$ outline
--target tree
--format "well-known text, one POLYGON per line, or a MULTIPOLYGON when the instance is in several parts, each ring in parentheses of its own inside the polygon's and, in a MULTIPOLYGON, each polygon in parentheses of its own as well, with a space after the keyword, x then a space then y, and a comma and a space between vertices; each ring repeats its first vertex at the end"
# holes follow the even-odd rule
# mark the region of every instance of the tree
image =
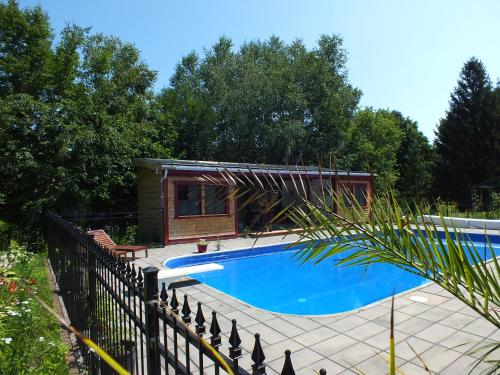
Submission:
POLYGON ((347 133, 346 141, 342 148, 338 157, 338 165, 342 168, 357 171, 368 171, 379 176, 376 178, 377 190, 385 191, 395 184, 399 176, 397 168, 397 154, 403 138, 403 131, 399 126, 397 119, 392 113, 384 110, 379 110, 375 111, 371 108, 367 108, 356 113, 347 133))
POLYGON ((345 53, 341 46, 342 40, 337 36, 322 36, 316 49, 308 51, 299 40, 288 45, 275 36, 266 41, 254 41, 243 44, 237 52, 233 52, 231 40, 224 37, 203 55, 203 59, 194 53, 183 58, 171 80, 171 88, 163 92, 164 103, 170 103, 166 110, 172 112, 178 135, 177 152, 188 157, 212 157, 219 160, 270 163, 297 162, 318 162, 318 156, 338 151, 359 99, 360 92, 348 83, 345 68, 345 53))
POLYGON ((446 114, 445 118, 440 121, 436 134, 435 146, 436 152, 435 185, 436 192, 445 199, 455 200, 464 206, 470 204, 472 185, 479 182, 498 175, 500 171, 500 150, 499 145, 500 129, 498 120, 495 116, 495 103, 492 85, 486 72, 484 65, 477 58, 471 58, 464 66, 459 77, 458 84, 451 96, 449 109, 446 114))
POLYGON ((409 118, 404 116, 399 112, 393 110, 392 115, 396 120, 402 134, 402 140, 397 152, 397 168, 399 175, 395 186, 399 194, 408 202, 419 202, 429 197, 432 181, 432 170, 434 159, 433 150, 428 140, 418 128, 417 123, 409 118))
MULTIPOLYGON (((84 37, 79 48, 81 57, 75 87, 60 104, 61 110, 65 117, 65 129, 69 144, 68 158, 63 162, 67 173, 66 187, 64 193, 64 200, 67 206, 74 202, 87 207, 94 208, 123 206, 128 207, 135 199, 135 171, 134 158, 147 156, 154 157, 170 157, 169 138, 163 139, 159 136, 164 132, 159 122, 164 120, 153 107, 154 97, 151 89, 156 75, 140 58, 139 51, 130 44, 122 42, 116 38, 97 34, 84 37)), ((168 129, 168 121, 164 125, 168 129)))
POLYGON ((36 98, 42 97, 50 86, 50 72, 53 54, 51 47, 53 37, 47 16, 39 6, 23 10, 19 9, 17 2, 13 0, 9 0, 7 4, 0 3, 0 97, 4 97, 10 94, 21 93, 28 94, 36 98))
POLYGON ((0 100, 0 166, 0 178, 1 183, 0 191, 6 198, 0 205, 3 218, 13 222, 28 225, 35 223, 47 207, 53 207, 64 185, 64 172, 61 167, 60 160, 64 158, 65 147, 64 130, 54 107, 41 103, 28 94, 14 94, 0 100))
POLYGON ((101 34, 91 35, 89 30, 72 25, 66 27, 61 34, 60 41, 52 47, 53 37, 47 15, 38 7, 20 10, 16 2, 11 1, 7 4, 0 3, 0 158, 0 217, 19 223, 39 225, 44 214, 48 209, 70 209, 81 207, 92 209, 123 206, 130 207, 135 201, 135 172, 134 157, 171 157, 175 133, 170 115, 164 113, 152 90, 156 74, 141 59, 139 51, 131 44, 101 34))

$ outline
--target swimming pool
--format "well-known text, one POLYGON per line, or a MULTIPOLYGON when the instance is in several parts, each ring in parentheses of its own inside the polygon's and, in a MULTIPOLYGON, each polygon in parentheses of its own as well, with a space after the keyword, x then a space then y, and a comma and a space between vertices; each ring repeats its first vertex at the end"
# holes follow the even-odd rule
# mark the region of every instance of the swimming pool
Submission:
MULTIPOLYGON (((219 263, 225 267, 221 270, 189 275, 195 279, 258 308, 278 313, 302 315, 323 315, 349 311, 375 302, 390 296, 419 286, 429 282, 423 278, 388 264, 374 264, 367 267, 358 266, 346 267, 333 267, 335 259, 328 259, 318 264, 298 262, 293 256, 298 248, 289 248, 287 243, 276 245, 192 255, 170 259, 165 262, 166 267, 173 268, 208 263, 219 263)), ((489 236, 496 254, 500 254, 500 236, 489 236)), ((476 246, 484 245, 484 236, 470 237, 476 246)))

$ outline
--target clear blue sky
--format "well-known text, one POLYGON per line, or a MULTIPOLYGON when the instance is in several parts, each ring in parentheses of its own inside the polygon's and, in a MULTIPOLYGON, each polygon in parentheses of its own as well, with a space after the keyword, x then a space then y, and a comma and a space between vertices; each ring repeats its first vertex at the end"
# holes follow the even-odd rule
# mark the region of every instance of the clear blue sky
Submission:
POLYGON ((416 0, 379 0, 375 1, 347 0, 342 1, 326 0, 151 0, 143 1, 121 0, 88 0, 84 1, 42 0, 20 0, 20 6, 39 4, 49 13, 54 30, 57 34, 67 22, 92 27, 92 31, 114 35, 135 44, 148 64, 158 72, 157 89, 167 86, 176 64, 183 56, 193 50, 199 51, 210 46, 222 35, 230 36, 236 47, 245 41, 277 35, 287 42, 300 38, 309 47, 313 47, 321 34, 340 34, 344 39, 344 44, 349 56, 348 66, 350 82, 363 91, 361 105, 398 110, 417 121, 421 130, 432 140, 436 124, 447 110, 450 93, 455 86, 461 67, 469 57, 475 56, 482 60, 495 83, 500 77, 500 1, 416 0))

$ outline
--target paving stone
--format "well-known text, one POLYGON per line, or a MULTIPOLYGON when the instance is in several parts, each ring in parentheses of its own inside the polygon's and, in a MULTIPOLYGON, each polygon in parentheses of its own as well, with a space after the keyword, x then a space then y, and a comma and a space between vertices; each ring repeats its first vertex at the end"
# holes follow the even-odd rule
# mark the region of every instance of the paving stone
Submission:
MULTIPOLYGON (((397 310, 401 308, 411 304, 415 302, 409 300, 407 296, 405 294, 401 294, 403 295, 396 296, 394 300, 394 306, 395 310, 397 310)), ((381 306, 386 308, 391 309, 392 301, 391 297, 387 299, 387 300, 376 305, 377 306, 381 306)))
MULTIPOLYGON (((403 313, 399 311, 395 311, 394 316, 395 324, 401 323, 411 318, 412 318, 412 316, 408 314, 403 313)), ((372 321, 387 328, 391 327, 390 326, 390 314, 388 315, 384 315, 377 318, 372 321)))
MULTIPOLYGON (((363 340, 363 342, 382 350, 386 350, 389 348, 390 342, 389 338, 390 334, 390 330, 386 328, 386 329, 378 334, 363 340)), ((398 343, 403 342, 408 336, 407 334, 400 332, 395 332, 395 344, 398 345, 398 343)))
POLYGON ((246 327, 259 323, 259 321, 240 311, 235 311, 224 315, 226 316, 225 317, 231 320, 236 318, 237 323, 237 327, 246 327))
POLYGON ((387 331, 387 328, 381 325, 372 322, 368 322, 364 324, 355 328, 349 330, 344 333, 353 338, 358 340, 363 341, 368 338, 376 335, 383 331, 387 331))
POLYGON ((304 329, 300 328, 293 324, 283 319, 279 318, 269 320, 265 322, 265 324, 271 327, 289 338, 292 338, 296 336, 305 332, 304 329))
POLYGON ((496 329, 488 338, 489 340, 493 340, 499 342, 500 342, 500 329, 496 329))
POLYGON ((332 354, 329 358, 334 361, 342 365, 347 367, 356 365, 370 358, 381 351, 369 345, 359 342, 355 344, 342 351, 332 354))
POLYGON ((494 325, 485 319, 480 318, 465 326, 462 330, 473 334, 485 337, 487 337, 496 331, 497 329, 494 325))
MULTIPOLYGON (((250 352, 252 351, 254 346, 255 340, 254 333, 250 332, 245 329, 239 329, 238 331, 241 341, 242 339, 241 345, 244 349, 250 352)), ((261 337, 261 344, 265 347, 270 344, 265 341, 263 337, 261 337)))
MULTIPOLYGON (((469 374, 473 367, 477 362, 477 359, 467 356, 462 356, 456 360, 450 365, 441 371, 440 375, 446 375, 469 374)), ((481 364, 475 368, 472 374, 479 374, 483 372, 488 366, 483 364, 481 364)))
POLYGON ((450 327, 456 329, 461 329, 465 326, 473 322, 476 318, 457 312, 455 312, 450 315, 440 322, 442 324, 450 327))
POLYGON ((438 323, 436 323, 415 334, 416 337, 432 342, 437 343, 456 332, 456 330, 438 323))
POLYGON ((249 332, 256 333, 260 333, 260 337, 267 342, 267 343, 272 344, 279 342, 287 338, 286 336, 271 328, 270 327, 260 323, 246 328, 249 332))
POLYGON ((423 361, 430 370, 439 374, 442 370, 450 365, 455 361, 463 355, 458 352, 444 347, 439 345, 435 345, 430 348, 425 352, 421 356, 423 361))
POLYGON ((349 369, 347 370, 346 370, 338 374, 339 375, 359 375, 360 373, 356 371, 356 372, 349 369))
POLYGON ((226 304, 218 300, 216 300, 206 303, 206 306, 210 309, 217 312, 219 314, 225 314, 230 313, 236 311, 234 307, 226 304))
POLYGON ((439 344, 447 348, 463 353, 465 353, 482 341, 483 339, 482 337, 466 332, 458 331, 441 341, 439 344))
POLYGON ((347 369, 339 364, 326 358, 323 358, 318 361, 310 365, 304 367, 298 371, 296 371, 296 375, 313 375, 318 374, 320 369, 325 369, 327 372, 327 374, 335 375, 344 371, 347 369))
POLYGON ((349 330, 353 329, 366 323, 367 321, 368 320, 355 316, 351 316, 344 318, 334 322, 328 326, 330 328, 335 330, 335 331, 343 333, 349 330))
POLYGON ((370 307, 355 314, 359 317, 369 320, 373 320, 378 318, 382 316, 390 316, 390 309, 381 305, 377 305, 370 307))
POLYGON ((306 346, 310 346, 333 337, 339 335, 339 333, 327 327, 323 326, 311 331, 309 331, 294 337, 293 339, 298 342, 306 346))
POLYGON ((413 317, 401 323, 395 325, 395 329, 402 332, 410 335, 414 335, 419 332, 432 325, 432 322, 431 322, 427 320, 416 317, 413 317))
POLYGON ((420 339, 416 337, 407 337, 407 339, 401 341, 395 345, 396 356, 401 358, 405 360, 411 360, 418 356, 416 354, 420 355, 434 345, 432 343, 425 340, 420 339))
POLYGON ((264 353, 266 357, 266 363, 276 359, 285 359, 284 353, 288 348, 292 353, 292 358, 295 358, 295 353, 306 347, 295 340, 286 339, 282 341, 271 345, 265 346, 264 353))
POLYGON ((421 365, 421 364, 417 365, 411 362, 408 362, 404 364, 400 367, 400 369, 404 375, 429 375, 429 372, 424 369, 421 365))
POLYGON ((423 303, 414 302, 414 303, 408 305, 396 310, 396 311, 404 313, 413 316, 419 316, 419 314, 430 309, 432 307, 428 305, 423 303))
POLYGON ((241 312, 242 312, 257 320, 261 322, 264 322, 268 320, 276 318, 277 316, 276 314, 255 309, 256 308, 248 308, 246 309, 242 309, 241 312))
POLYGON ((344 349, 353 345, 357 342, 356 340, 347 336, 343 334, 338 335, 331 338, 320 342, 316 344, 309 347, 316 352, 324 356, 329 358, 335 353, 339 352, 344 349))
POLYGON ((308 317, 292 316, 284 316, 281 318, 301 328, 306 331, 310 331, 320 327, 322 325, 308 317))
MULTIPOLYGON (((438 306, 450 300, 450 298, 439 295, 438 295, 431 293, 427 293, 421 290, 417 290, 419 291, 414 291, 409 293, 408 296, 417 295, 423 297, 427 299, 427 301, 421 303, 423 304, 431 306, 438 306)), ((418 304, 421 302, 415 302, 418 304)))
MULTIPOLYGON (((390 358, 387 353, 384 353, 379 355, 379 354, 372 357, 367 360, 362 362, 355 366, 360 371, 365 374, 381 374, 379 375, 389 374, 390 366, 389 362, 390 358)), ((396 366, 400 366, 397 360, 396 362, 396 366)))
POLYGON ((448 318, 449 316, 453 314, 454 313, 448 310, 435 307, 433 307, 421 313, 419 313, 418 317, 434 322, 439 322, 443 320, 448 318))
MULTIPOLYGON (((304 348, 292 354, 291 359, 293 366, 294 370, 299 370, 302 368, 312 364, 324 358, 319 354, 315 352, 308 348, 304 348)), ((268 366, 279 372, 282 370, 284 361, 284 355, 283 357, 268 363, 268 366)))

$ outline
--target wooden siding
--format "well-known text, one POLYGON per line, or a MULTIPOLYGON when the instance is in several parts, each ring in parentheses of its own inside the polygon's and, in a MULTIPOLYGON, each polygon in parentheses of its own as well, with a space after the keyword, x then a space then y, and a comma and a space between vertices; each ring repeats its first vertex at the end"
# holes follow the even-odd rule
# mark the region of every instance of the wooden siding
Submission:
POLYGON ((138 199, 138 236, 140 241, 148 242, 162 242, 162 207, 161 174, 157 174, 153 171, 139 166, 138 171, 137 193, 138 199))
MULTIPOLYGON (((350 178, 345 178, 339 178, 337 184, 337 190, 340 194, 342 185, 348 186, 357 185, 366 185, 367 189, 367 204, 364 208, 367 213, 370 213, 371 200, 373 195, 373 179, 369 178, 363 179, 358 178, 354 179, 350 178)), ((339 208, 337 208, 337 213, 343 217, 343 211, 339 208)))
POLYGON ((194 216, 175 218, 175 183, 184 182, 200 182, 200 177, 182 176, 175 176, 169 175, 167 180, 168 192, 167 212, 168 214, 168 241, 175 241, 193 238, 193 239, 206 237, 221 236, 227 236, 236 235, 236 226, 234 213, 235 211, 235 203, 233 199, 230 199, 229 206, 229 215, 218 215, 194 216))

